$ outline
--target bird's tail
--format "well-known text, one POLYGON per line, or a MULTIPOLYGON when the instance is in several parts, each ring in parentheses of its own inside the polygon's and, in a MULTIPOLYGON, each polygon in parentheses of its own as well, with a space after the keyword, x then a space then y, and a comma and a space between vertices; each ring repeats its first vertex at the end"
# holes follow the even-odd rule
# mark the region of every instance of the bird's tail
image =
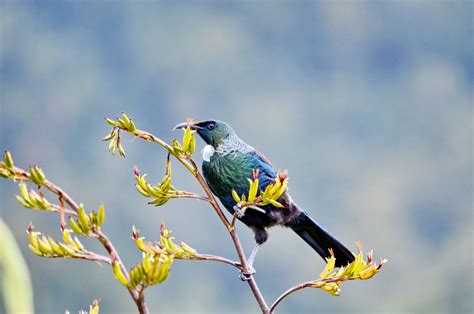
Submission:
POLYGON ((329 249, 332 249, 336 260, 336 266, 338 267, 345 266, 354 260, 354 255, 342 244, 330 234, 321 227, 310 217, 305 212, 301 212, 296 218, 285 225, 294 231, 306 242, 324 259, 330 257, 329 249))

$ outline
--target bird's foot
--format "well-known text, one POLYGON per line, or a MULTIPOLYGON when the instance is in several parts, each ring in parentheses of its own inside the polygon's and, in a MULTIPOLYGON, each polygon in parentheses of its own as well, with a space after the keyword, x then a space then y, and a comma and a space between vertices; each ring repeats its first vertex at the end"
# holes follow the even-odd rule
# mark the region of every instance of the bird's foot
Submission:
POLYGON ((242 208, 238 202, 233 208, 238 218, 242 218, 245 214, 245 209, 242 208))
POLYGON ((250 280, 251 276, 255 274, 256 272, 256 271, 252 265, 249 265, 249 271, 241 271, 239 275, 239 276, 242 281, 246 281, 250 280))

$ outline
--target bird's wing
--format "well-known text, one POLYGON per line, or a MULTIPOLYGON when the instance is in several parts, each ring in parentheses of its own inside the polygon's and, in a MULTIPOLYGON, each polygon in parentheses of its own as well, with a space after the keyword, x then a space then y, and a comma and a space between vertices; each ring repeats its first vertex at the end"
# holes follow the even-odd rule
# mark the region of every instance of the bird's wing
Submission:
POLYGON ((267 184, 274 182, 274 180, 277 175, 277 173, 268 159, 262 154, 259 151, 255 150, 254 153, 255 164, 255 168, 258 168, 259 170, 260 189, 265 188, 267 184))
POLYGON ((255 153, 261 161, 267 164, 272 168, 274 169, 273 166, 267 157, 262 154, 262 153, 257 150, 255 150, 255 153))

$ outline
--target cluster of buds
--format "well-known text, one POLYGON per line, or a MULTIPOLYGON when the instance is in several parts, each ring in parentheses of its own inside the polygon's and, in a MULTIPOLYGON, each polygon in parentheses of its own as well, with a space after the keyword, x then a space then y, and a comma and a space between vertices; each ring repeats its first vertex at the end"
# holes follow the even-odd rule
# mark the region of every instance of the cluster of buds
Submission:
POLYGON ((42 192, 39 194, 33 190, 28 191, 26 184, 21 181, 18 185, 20 195, 16 195, 17 201, 23 206, 27 208, 32 208, 38 210, 50 210, 52 209, 51 205, 44 196, 42 192))
POLYGON ((195 148, 196 144, 195 135, 196 131, 191 129, 191 126, 195 123, 192 118, 188 118, 186 122, 187 122, 187 127, 182 129, 184 131, 183 138, 183 144, 181 145, 178 140, 174 139, 172 143, 173 150, 176 155, 183 155, 183 153, 185 157, 190 158, 193 154, 195 152, 195 148))
POLYGON ((138 230, 133 225, 132 235, 135 242, 137 246, 142 252, 146 254, 151 253, 158 255, 168 255, 173 256, 178 259, 191 259, 198 254, 196 250, 191 247, 184 242, 182 242, 178 245, 172 241, 176 238, 170 236, 171 232, 165 228, 163 224, 161 226, 160 241, 156 243, 152 243, 145 240, 145 237, 140 237, 138 230))
MULTIPOLYGON (((99 299, 95 299, 89 307, 89 312, 88 312, 84 310, 80 310, 79 313, 80 314, 99 314, 99 305, 100 301, 99 299)), ((66 309, 65 314, 69 314, 71 313, 67 310, 66 309)))
POLYGON ((142 262, 137 264, 131 269, 130 274, 130 280, 128 284, 131 288, 144 287, 154 285, 161 283, 166 280, 169 274, 170 268, 174 260, 174 256, 165 254, 159 255, 153 254, 152 252, 144 254, 142 262))
POLYGON ((4 177, 5 178, 11 178, 14 174, 14 163, 11 155, 9 151, 4 151, 3 161, 0 162, 0 176, 4 177))
POLYGON ((116 120, 111 120, 113 119, 106 118, 106 122, 116 128, 122 129, 128 131, 132 133, 135 133, 136 129, 136 127, 133 121, 126 114, 122 112, 122 117, 120 118, 116 118, 116 120))
POLYGON ((145 287, 161 283, 166 280, 169 274, 170 268, 175 258, 183 259, 187 257, 189 258, 193 255, 197 254, 195 250, 182 242, 178 247, 172 240, 175 239, 169 236, 170 233, 162 224, 160 242, 154 244, 146 241, 144 237, 139 237, 139 232, 134 226, 132 232, 134 240, 137 246, 143 253, 143 257, 142 262, 134 266, 130 271, 130 278, 127 278, 123 271, 120 263, 116 260, 111 261, 114 274, 117 280, 124 285, 133 289, 145 287))
POLYGON ((128 116, 124 113, 122 113, 122 117, 115 120, 115 121, 106 117, 106 122, 113 126, 113 128, 110 133, 105 136, 102 140, 105 141, 109 141, 108 149, 113 155, 117 149, 121 156, 125 157, 125 151, 121 143, 120 130, 124 130, 133 133, 131 134, 136 134, 136 129, 135 125, 132 120, 128 118, 128 116))
POLYGON ((371 278, 380 271, 381 267, 388 261, 386 259, 382 259, 378 264, 373 262, 372 251, 369 251, 366 255, 366 262, 364 259, 360 242, 358 242, 357 245, 359 252, 355 257, 354 261, 345 267, 342 267, 335 271, 335 258, 331 249, 331 257, 326 259, 327 263, 325 267, 319 276, 320 280, 314 282, 310 287, 319 288, 331 294, 337 296, 340 294, 340 286, 343 281, 360 279, 361 280, 366 280, 371 278))
POLYGON ((247 196, 244 194, 240 196, 238 194, 233 188, 232 192, 232 196, 234 200, 239 206, 243 210, 249 207, 255 208, 256 207, 265 206, 270 204, 276 207, 283 207, 283 205, 277 201, 285 191, 288 183, 288 175, 286 171, 279 171, 279 172, 273 183, 267 185, 264 191, 258 191, 259 183, 259 169, 254 169, 252 175, 252 177, 248 179, 249 185, 249 191, 247 196), (258 196, 256 194, 259 192, 258 196))
POLYGON ((41 168, 35 165, 36 166, 30 166, 29 171, 32 182, 36 184, 39 187, 41 187, 44 183, 46 180, 46 178, 41 168))
POLYGON ((129 281, 128 279, 122 270, 122 267, 119 261, 115 259, 112 262, 112 269, 115 277, 121 284, 125 286, 129 286, 129 281))
POLYGON ((153 185, 149 184, 146 180, 147 173, 141 176, 137 167, 134 167, 134 171, 136 182, 135 186, 138 192, 142 195, 148 198, 152 198, 152 200, 148 203, 157 206, 161 206, 168 202, 169 199, 172 198, 185 197, 191 195, 192 193, 181 191, 176 189, 171 183, 171 178, 172 174, 171 163, 168 154, 168 159, 167 159, 165 175, 160 183, 153 185))
POLYGON ((76 256, 77 254, 84 253, 85 251, 84 247, 77 237, 71 236, 72 230, 68 229, 63 230, 63 242, 65 243, 53 240, 50 236, 41 235, 41 232, 35 232, 32 225, 30 224, 26 231, 28 235, 29 239, 29 247, 31 251, 35 254, 39 256, 48 257, 64 257, 64 258, 76 256))
POLYGON ((147 182, 146 179, 147 174, 140 176, 138 168, 134 167, 134 171, 136 182, 135 187, 139 193, 148 198, 154 199, 148 203, 157 206, 163 205, 172 197, 176 190, 171 184, 171 177, 172 173, 170 161, 168 157, 167 161, 165 175, 160 183, 155 186, 152 185, 147 182))
POLYGON ((88 214, 85 211, 83 204, 81 203, 79 207, 77 213, 78 217, 75 221, 71 216, 69 219, 69 224, 73 231, 77 234, 86 236, 90 235, 92 228, 100 228, 104 221, 105 217, 105 211, 104 204, 100 205, 97 212, 93 211, 88 214))
MULTIPOLYGON (((9 178, 14 180, 18 178, 19 172, 18 174, 18 169, 15 169, 13 159, 9 151, 5 151, 4 154, 3 159, 0 163, 0 176, 5 178, 9 178)), ((29 179, 39 187, 43 186, 46 182, 46 178, 44 172, 39 166, 35 165, 29 167, 29 179)), ((29 207, 34 207, 33 205, 29 207)))

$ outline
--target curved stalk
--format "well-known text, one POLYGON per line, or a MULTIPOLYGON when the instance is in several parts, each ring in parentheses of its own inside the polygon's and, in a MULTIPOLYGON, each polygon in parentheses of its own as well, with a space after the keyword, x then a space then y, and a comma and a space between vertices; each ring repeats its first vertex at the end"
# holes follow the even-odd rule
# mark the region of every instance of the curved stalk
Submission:
MULTIPOLYGON (((162 146, 182 164, 197 180, 205 192, 209 202, 224 225, 229 232, 233 243, 239 258, 242 269, 247 272, 250 272, 250 268, 241 243, 237 233, 221 209, 216 200, 209 187, 200 173, 196 164, 191 158, 185 158, 175 153, 172 147, 162 140, 148 132, 136 129, 133 133, 136 137, 144 139, 147 141, 152 141, 162 146)), ((270 313, 270 310, 265 300, 258 287, 258 286, 252 274, 247 282, 263 314, 264 313, 270 313)))
POLYGON ((199 260, 214 261, 224 263, 232 266, 242 271, 243 270, 241 264, 238 262, 219 256, 212 255, 206 254, 196 254, 189 259, 194 260, 199 260))

